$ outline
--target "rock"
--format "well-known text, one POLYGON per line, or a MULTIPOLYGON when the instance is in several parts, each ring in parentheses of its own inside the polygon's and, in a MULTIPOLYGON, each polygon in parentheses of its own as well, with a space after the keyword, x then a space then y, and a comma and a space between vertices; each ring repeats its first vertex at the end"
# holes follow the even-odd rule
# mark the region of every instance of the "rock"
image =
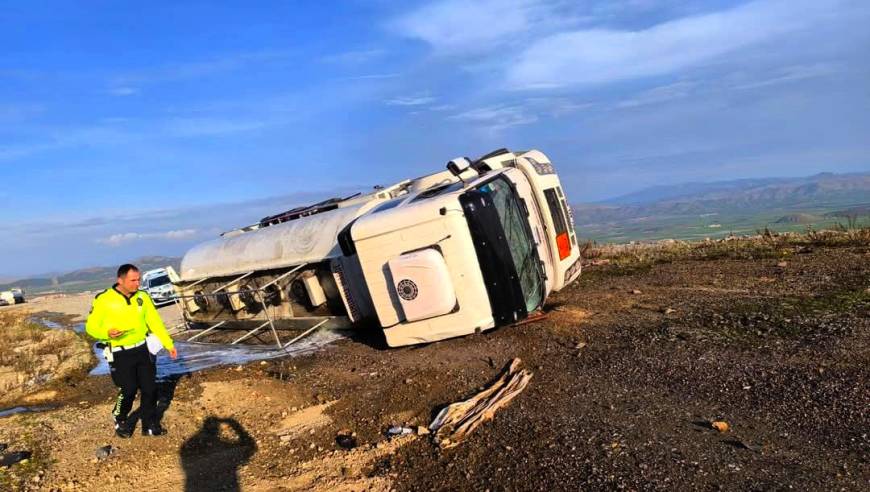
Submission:
POLYGON ((732 446, 739 449, 744 449, 752 451, 758 453, 762 452, 763 448, 762 446, 751 444, 745 441, 738 439, 730 439, 722 442, 732 446))
POLYGON ((730 428, 729 424, 727 422, 723 421, 714 421, 710 424, 712 429, 714 429, 721 433, 727 432, 730 428))
POLYGON ((413 379, 409 378, 407 378, 404 380, 404 384, 411 384, 413 381, 413 379))
POLYGON ((783 268, 787 267, 788 263, 785 261, 781 261, 777 263, 777 267, 782 268, 783 268))
POLYGON ((417 426, 416 431, 417 435, 426 435, 430 434, 430 432, 428 428, 424 426, 417 426))
POLYGON ((642 291, 641 291, 637 289, 630 290, 631 294, 637 295, 642 294, 642 291))
POLYGON ((95 455, 98 460, 102 460, 106 459, 117 452, 117 448, 116 448, 111 445, 106 445, 101 447, 100 447, 95 450, 95 455))
POLYGON ((664 314, 671 314, 676 312, 676 310, 672 308, 667 308, 664 310, 664 314))
POLYGON ((352 449, 357 446, 357 442, 352 432, 348 430, 341 430, 336 437, 336 442, 338 446, 344 449, 352 449))

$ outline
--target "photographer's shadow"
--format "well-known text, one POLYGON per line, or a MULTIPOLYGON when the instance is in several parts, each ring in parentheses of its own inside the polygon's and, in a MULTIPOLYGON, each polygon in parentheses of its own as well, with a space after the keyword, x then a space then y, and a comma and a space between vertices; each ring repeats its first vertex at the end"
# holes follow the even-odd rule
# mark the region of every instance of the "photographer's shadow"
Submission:
POLYGON ((221 418, 210 416, 204 421, 199 431, 183 443, 180 449, 180 456, 185 475, 185 491, 240 491, 238 468, 247 463, 257 450, 257 446, 254 440, 235 419, 221 418))

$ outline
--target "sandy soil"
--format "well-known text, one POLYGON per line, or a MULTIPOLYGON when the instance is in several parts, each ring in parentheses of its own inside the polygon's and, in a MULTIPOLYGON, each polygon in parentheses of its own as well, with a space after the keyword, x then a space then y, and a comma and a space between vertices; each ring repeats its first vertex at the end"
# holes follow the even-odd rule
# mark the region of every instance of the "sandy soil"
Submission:
POLYGON ((0 442, 34 451, 32 462, 7 469, 0 479, 19 488, 77 490, 153 489, 158 490, 394 490, 763 489, 867 490, 870 485, 870 386, 870 246, 808 249, 787 258, 693 260, 644 265, 630 269, 606 265, 589 268, 578 283, 551 299, 546 320, 418 347, 386 350, 375 335, 340 341, 318 354, 199 373, 162 385, 165 437, 122 440, 113 436, 108 417, 114 390, 107 377, 89 378, 55 389, 61 409, 0 419, 0 442), (535 374, 526 391, 458 447, 442 452, 428 436, 384 437, 384 431, 392 424, 426 425, 442 406, 480 391, 513 357, 521 357, 535 374), (359 447, 346 451, 336 444, 337 434, 354 432, 359 447), (96 448, 116 445, 118 452, 102 461, 94 457, 96 448), (713 420, 730 424, 727 433, 710 428, 713 420))

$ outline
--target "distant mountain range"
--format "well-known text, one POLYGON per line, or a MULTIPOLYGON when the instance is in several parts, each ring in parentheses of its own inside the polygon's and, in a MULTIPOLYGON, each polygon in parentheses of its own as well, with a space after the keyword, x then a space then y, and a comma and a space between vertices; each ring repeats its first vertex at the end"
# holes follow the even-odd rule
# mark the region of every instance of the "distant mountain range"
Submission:
MULTIPOLYGON (((30 293, 37 293, 53 291, 62 292, 81 292, 87 290, 97 290, 110 286, 115 282, 118 265, 112 266, 94 267, 77 270, 62 274, 52 275, 41 275, 0 284, 0 291, 12 288, 21 288, 30 293)), ((180 257, 149 256, 136 259, 132 263, 137 265, 143 271, 169 266, 173 266, 176 270, 180 269, 180 257)))
POLYGON ((710 229, 716 229, 723 234, 776 224, 805 227, 814 224, 832 224, 843 218, 866 216, 870 202, 870 173, 857 173, 843 174, 823 173, 808 177, 748 179, 708 183, 693 183, 653 187, 598 203, 572 205, 576 224, 581 234, 597 239, 615 240, 652 239, 667 237, 694 237, 710 235, 710 229))

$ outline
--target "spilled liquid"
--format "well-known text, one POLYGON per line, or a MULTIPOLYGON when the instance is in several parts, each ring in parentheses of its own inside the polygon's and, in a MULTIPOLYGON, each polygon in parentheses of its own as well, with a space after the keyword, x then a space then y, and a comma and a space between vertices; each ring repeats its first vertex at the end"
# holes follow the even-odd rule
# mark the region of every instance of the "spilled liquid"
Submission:
MULTIPOLYGON (((283 349, 274 346, 256 345, 235 345, 178 341, 174 344, 178 353, 177 359, 172 360, 164 349, 157 354, 157 380, 164 380, 171 377, 220 366, 233 365, 241 365, 257 361, 305 355, 315 352, 336 341, 348 337, 348 332, 341 330, 330 330, 324 329, 310 335, 283 349)), ((93 349, 98 365, 89 373, 93 376, 106 375, 110 372, 102 351, 94 344, 93 349)), ((45 318, 32 318, 33 321, 51 329, 69 329, 69 327, 45 318)), ((33 407, 20 407, 24 410, 11 409, 0 411, 0 417, 7 416, 1 412, 19 413, 33 407)), ((84 333, 84 323, 78 323, 72 327, 73 332, 84 333)))
MULTIPOLYGON (((247 363, 284 357, 292 357, 313 353, 334 342, 347 336, 343 331, 333 330, 323 330, 303 339, 284 349, 280 349, 274 346, 217 344, 180 341, 175 343, 178 354, 177 359, 172 360, 164 349, 157 354, 157 380, 163 380, 175 376, 226 365, 242 365, 247 363)), ((102 350, 94 347, 94 352, 99 362, 89 375, 109 375, 109 366, 102 354, 102 350)))

